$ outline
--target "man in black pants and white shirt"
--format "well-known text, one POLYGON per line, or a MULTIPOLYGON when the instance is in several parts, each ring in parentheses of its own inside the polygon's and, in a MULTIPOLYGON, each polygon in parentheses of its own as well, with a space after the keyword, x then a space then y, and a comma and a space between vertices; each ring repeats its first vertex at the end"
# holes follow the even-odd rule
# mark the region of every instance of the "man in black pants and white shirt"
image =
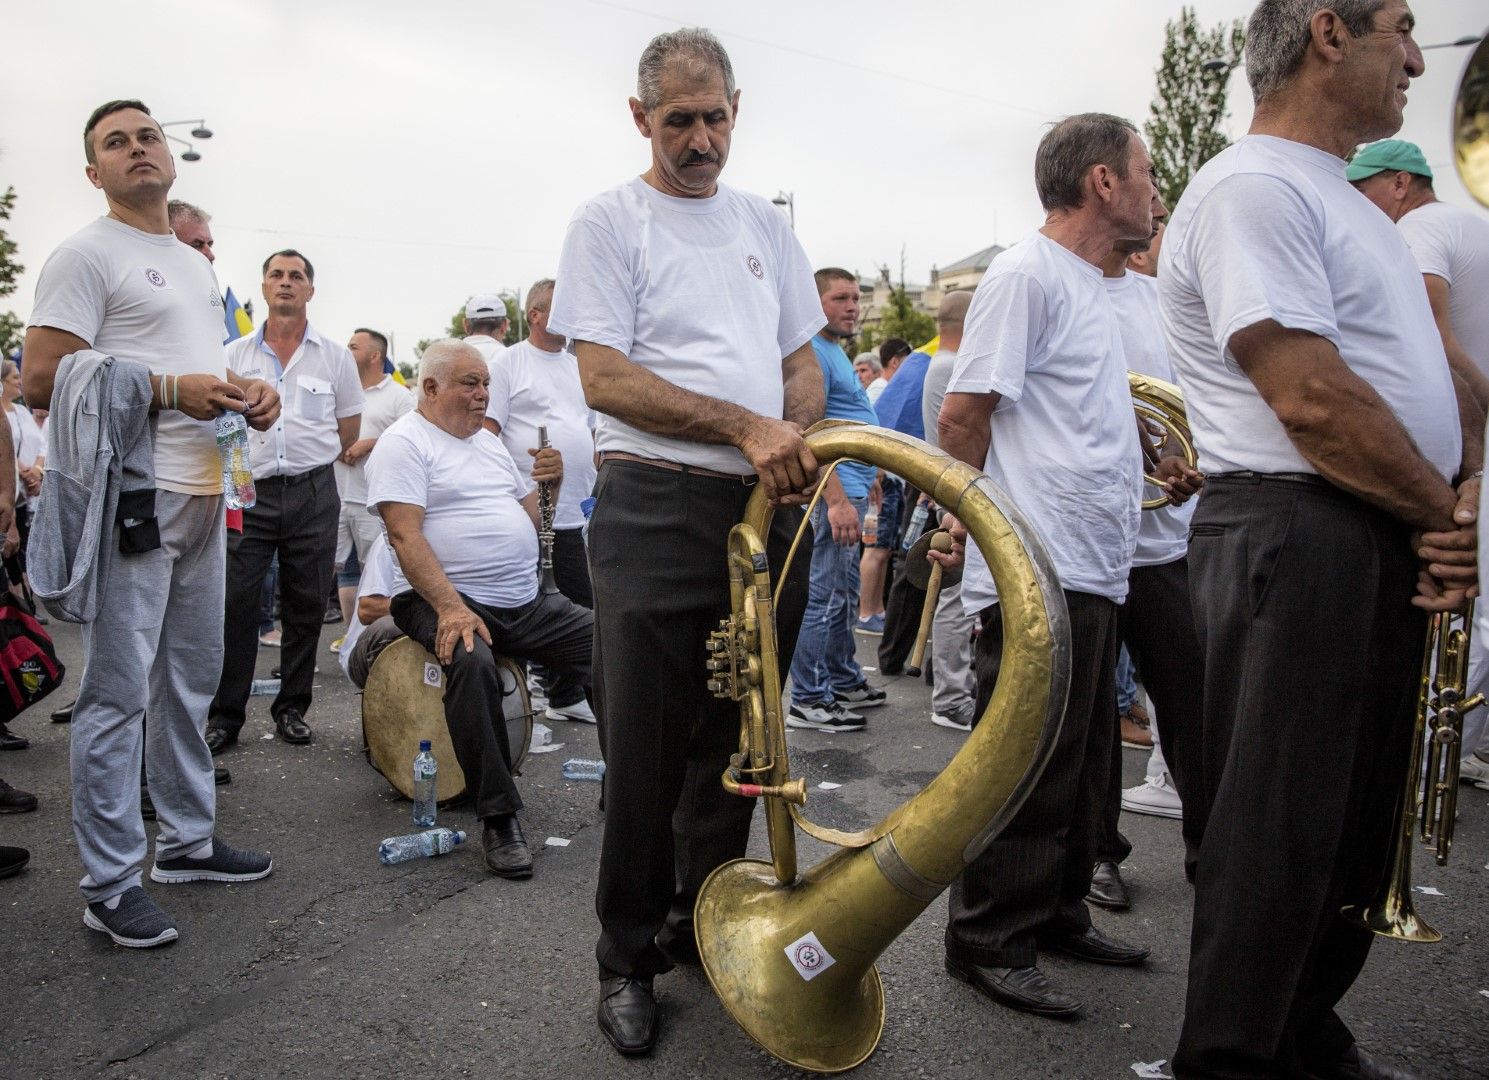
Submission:
POLYGON ((1208 483, 1192 521, 1189 558, 1197 631, 1205 662, 1204 761, 1220 766, 1200 851, 1184 1022, 1173 1064, 1176 1077, 1405 1077, 1367 1059, 1335 1009, 1366 961, 1373 933, 1340 917, 1341 906, 1369 902, 1383 879, 1408 761, 1425 621, 1421 607, 1451 607, 1473 582, 1483 413, 1464 414, 1418 267, 1396 227, 1347 182, 1345 158, 1361 142, 1389 136, 1401 126, 1406 86, 1425 69, 1409 8, 1399 0, 1333 4, 1262 0, 1248 22, 1245 56, 1256 107, 1250 133, 1212 159, 1193 178, 1169 221, 1158 288, 1164 327, 1208 483))
MULTIPOLYGON (((939 423, 941 447, 962 461, 983 467, 1043 536, 1064 591, 1071 627, 1071 685, 1057 746, 1039 781, 1011 821, 950 889, 946 969, 1001 1004, 1042 1015, 1070 1015, 1080 1003, 1050 982, 1035 964, 1038 948, 1053 949, 1093 963, 1141 964, 1149 951, 1111 939, 1093 927, 1086 901, 1114 740, 1114 690, 1117 610, 1124 597, 1137 534, 1143 473, 1119 332, 1099 267, 1119 239, 1150 237, 1154 214, 1162 212, 1147 150, 1130 122, 1095 112, 1069 117, 1049 130, 1036 151, 1035 182, 1048 219, 1041 231, 997 256, 974 294, 939 423)), ((979 715, 991 696, 1002 645, 1002 628, 991 573, 976 545, 969 545, 961 595, 966 610, 981 615, 983 630, 976 647, 979 715)))
MULTIPOLYGON (((550 444, 562 460, 565 482, 555 496, 553 562, 554 580, 560 592, 580 607, 594 607, 583 534, 585 519, 579 503, 592 492, 597 469, 594 463, 593 414, 586 403, 575 356, 564 349, 565 339, 547 332, 547 321, 555 286, 552 279, 541 279, 530 288, 527 298, 529 337, 501 353, 499 362, 490 365, 491 387, 484 426, 499 437, 522 472, 530 477, 539 445, 539 427, 546 427, 550 444)), ((555 678, 544 673, 547 719, 596 723, 596 718, 581 686, 569 678, 555 678)))
MULTIPOLYGON (((754 802, 725 793, 719 777, 738 744, 738 707, 706 690, 705 641, 729 610, 725 544, 756 484, 777 501, 805 491, 817 479, 817 464, 800 433, 824 413, 823 384, 810 341, 824 323, 810 264, 783 216, 767 200, 719 185, 740 98, 726 52, 707 30, 689 29, 656 37, 642 54, 631 114, 653 151, 649 171, 592 199, 577 211, 566 236, 548 330, 571 339, 589 404, 599 413, 597 441, 602 458, 590 528, 590 559, 596 603, 596 702, 607 769, 605 832, 598 889, 601 1030, 621 1054, 648 1054, 658 1034, 652 979, 678 962, 697 962, 691 917, 697 890, 713 868, 745 852, 754 802)), ((782 663, 793 651, 806 599, 809 540, 795 559, 776 617, 782 663)), ((782 507, 766 540, 771 564, 778 572, 801 514, 782 507)))
POLYGON ((310 743, 313 733, 304 718, 311 704, 316 652, 334 570, 340 502, 332 464, 358 440, 365 397, 355 362, 345 346, 323 335, 308 323, 306 308, 315 291, 313 266, 300 252, 285 249, 264 260, 262 291, 270 315, 258 332, 228 345, 228 363, 237 374, 273 384, 286 404, 280 420, 272 429, 249 436, 257 502, 243 513, 243 533, 230 533, 223 671, 209 717, 207 740, 214 754, 236 743, 243 725, 257 655, 260 592, 272 558, 277 550, 283 627, 282 685, 270 708, 279 737, 292 744, 310 743))
MULTIPOLYGON (((487 406, 489 368, 474 345, 447 339, 428 346, 421 360, 419 406, 384 431, 367 463, 368 500, 381 516, 401 574, 411 588, 392 597, 391 613, 398 627, 436 656, 446 679, 444 710, 453 745, 483 826, 483 850, 488 870, 501 877, 518 878, 532 874, 532 860, 516 815, 523 804, 511 775, 512 754, 503 713, 501 679, 493 654, 540 661, 569 677, 583 691, 589 684, 593 620, 590 612, 559 595, 538 594, 537 491, 496 437, 481 427, 487 406)), ((552 449, 540 453, 533 467, 534 478, 560 484, 563 466, 552 449)))

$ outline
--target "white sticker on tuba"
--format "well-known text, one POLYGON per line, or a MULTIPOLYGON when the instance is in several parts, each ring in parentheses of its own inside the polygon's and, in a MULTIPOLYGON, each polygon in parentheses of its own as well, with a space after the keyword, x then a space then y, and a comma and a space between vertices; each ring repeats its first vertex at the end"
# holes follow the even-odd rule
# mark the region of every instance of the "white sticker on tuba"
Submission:
POLYGON ((424 675, 423 680, 426 685, 437 688, 441 686, 442 674, 440 667, 436 664, 431 662, 426 662, 424 666, 424 675))
POLYGON ((804 980, 809 982, 835 964, 835 960, 824 948, 813 931, 807 934, 787 946, 784 951, 795 970, 804 980))

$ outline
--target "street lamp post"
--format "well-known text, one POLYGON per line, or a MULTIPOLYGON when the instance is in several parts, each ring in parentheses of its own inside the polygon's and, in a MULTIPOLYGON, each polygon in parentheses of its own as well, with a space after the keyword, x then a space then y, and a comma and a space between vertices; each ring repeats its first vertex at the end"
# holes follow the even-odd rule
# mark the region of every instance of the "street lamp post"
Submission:
POLYGON ((188 140, 172 134, 164 130, 170 126, 193 125, 190 133, 193 138, 201 140, 210 139, 213 135, 212 130, 207 127, 204 119, 162 122, 160 126, 167 139, 185 147, 181 154, 183 160, 189 162, 195 162, 200 160, 202 155, 196 150, 194 144, 188 140))
POLYGON ((770 201, 775 205, 787 208, 791 227, 794 231, 795 224, 794 213, 794 193, 789 193, 782 190, 770 201))

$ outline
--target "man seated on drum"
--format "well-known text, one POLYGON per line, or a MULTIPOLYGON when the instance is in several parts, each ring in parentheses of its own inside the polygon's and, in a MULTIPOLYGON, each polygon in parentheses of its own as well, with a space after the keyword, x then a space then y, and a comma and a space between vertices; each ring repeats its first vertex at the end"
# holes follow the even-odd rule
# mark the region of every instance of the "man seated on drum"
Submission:
MULTIPOLYGON (((571 673, 588 694, 591 683, 592 613, 559 594, 539 594, 537 490, 521 473, 501 441, 481 426, 488 402, 488 367, 478 351, 464 342, 446 339, 428 346, 421 360, 419 405, 384 431, 368 460, 369 506, 376 506, 408 589, 392 597, 391 613, 399 629, 434 653, 445 674, 444 709, 452 741, 484 828, 482 843, 487 867, 496 875, 511 878, 530 876, 533 863, 516 816, 523 805, 510 771, 511 751, 501 707, 502 686, 494 654, 537 661, 558 672, 571 673)), ((562 457, 551 449, 537 452, 532 480, 558 486, 562 478, 562 457)))
POLYGON ((357 588, 353 611, 339 655, 341 667, 350 680, 360 689, 364 689, 373 664, 383 649, 403 635, 391 615, 391 597, 410 588, 399 572, 393 558, 392 550, 385 535, 379 535, 370 546, 357 588))

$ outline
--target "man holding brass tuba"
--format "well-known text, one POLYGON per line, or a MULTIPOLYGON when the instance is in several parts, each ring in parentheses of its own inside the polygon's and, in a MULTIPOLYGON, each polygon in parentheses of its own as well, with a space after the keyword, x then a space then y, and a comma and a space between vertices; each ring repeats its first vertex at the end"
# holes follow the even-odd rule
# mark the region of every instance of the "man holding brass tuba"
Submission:
POLYGON ((1189 558, 1197 631, 1204 656, 1204 785, 1213 795, 1199 858, 1185 1019, 1173 1066, 1176 1077, 1403 1077, 1363 1055, 1335 1008, 1364 965, 1373 934, 1340 918, 1341 906, 1369 901, 1383 875, 1410 746, 1425 621, 1422 610, 1455 607, 1476 580, 1474 547, 1481 450, 1477 431, 1460 424, 1460 402, 1416 263, 1393 224, 1347 183, 1345 158, 1356 145, 1399 130, 1409 82, 1425 70, 1409 7, 1400 0, 1262 0, 1249 20, 1244 56, 1256 106, 1250 133, 1207 163, 1192 180, 1170 219, 1159 282, 1161 314, 1208 485, 1192 521, 1189 558))
MULTIPOLYGON (((825 322, 809 262, 784 217, 766 200, 719 184, 740 100, 728 55, 707 30, 686 29, 657 36, 642 53, 630 116, 653 150, 647 172, 593 198, 576 212, 565 238, 548 326, 572 343, 588 403, 598 412, 597 445, 601 457, 589 534, 596 621, 596 702, 605 759, 605 828, 596 903, 601 926, 599 1026, 621 1054, 650 1053, 659 1029, 652 979, 678 963, 698 963, 692 910, 698 889, 714 867, 745 852, 754 802, 725 792, 719 781, 738 742, 737 705, 713 697, 706 686, 706 639, 728 613, 727 538, 757 483, 780 506, 815 483, 818 468, 801 432, 824 414, 823 384, 811 340, 825 322)), ((810 541, 799 551, 776 614, 781 657, 791 656, 805 604, 810 541)), ((771 565, 780 568, 801 514, 779 511, 767 541, 771 565)))
MULTIPOLYGON (((1100 268, 1118 240, 1149 238, 1155 213, 1163 213, 1145 146, 1129 121, 1091 112, 1064 119, 1044 135, 1037 152, 1034 178, 1048 220, 1039 232, 997 256, 975 292, 938 426, 943 450, 985 470, 1039 530, 1059 576, 1070 618, 1072 679, 1061 731, 1052 758, 1019 811, 951 888, 946 943, 946 970, 1003 1005, 1041 1015, 1071 1015, 1082 1007, 1035 966, 1039 948, 1053 949, 1097 964, 1142 964, 1149 950, 1112 939, 1093 927, 1085 899, 1090 888, 1101 812, 1115 740, 1114 677, 1118 606, 1124 599, 1138 529, 1143 470, 1119 331, 1100 268)), ((1002 623, 988 563, 970 544, 961 595, 964 606, 983 620, 975 658, 980 715, 991 696, 1002 645, 1002 623)))

